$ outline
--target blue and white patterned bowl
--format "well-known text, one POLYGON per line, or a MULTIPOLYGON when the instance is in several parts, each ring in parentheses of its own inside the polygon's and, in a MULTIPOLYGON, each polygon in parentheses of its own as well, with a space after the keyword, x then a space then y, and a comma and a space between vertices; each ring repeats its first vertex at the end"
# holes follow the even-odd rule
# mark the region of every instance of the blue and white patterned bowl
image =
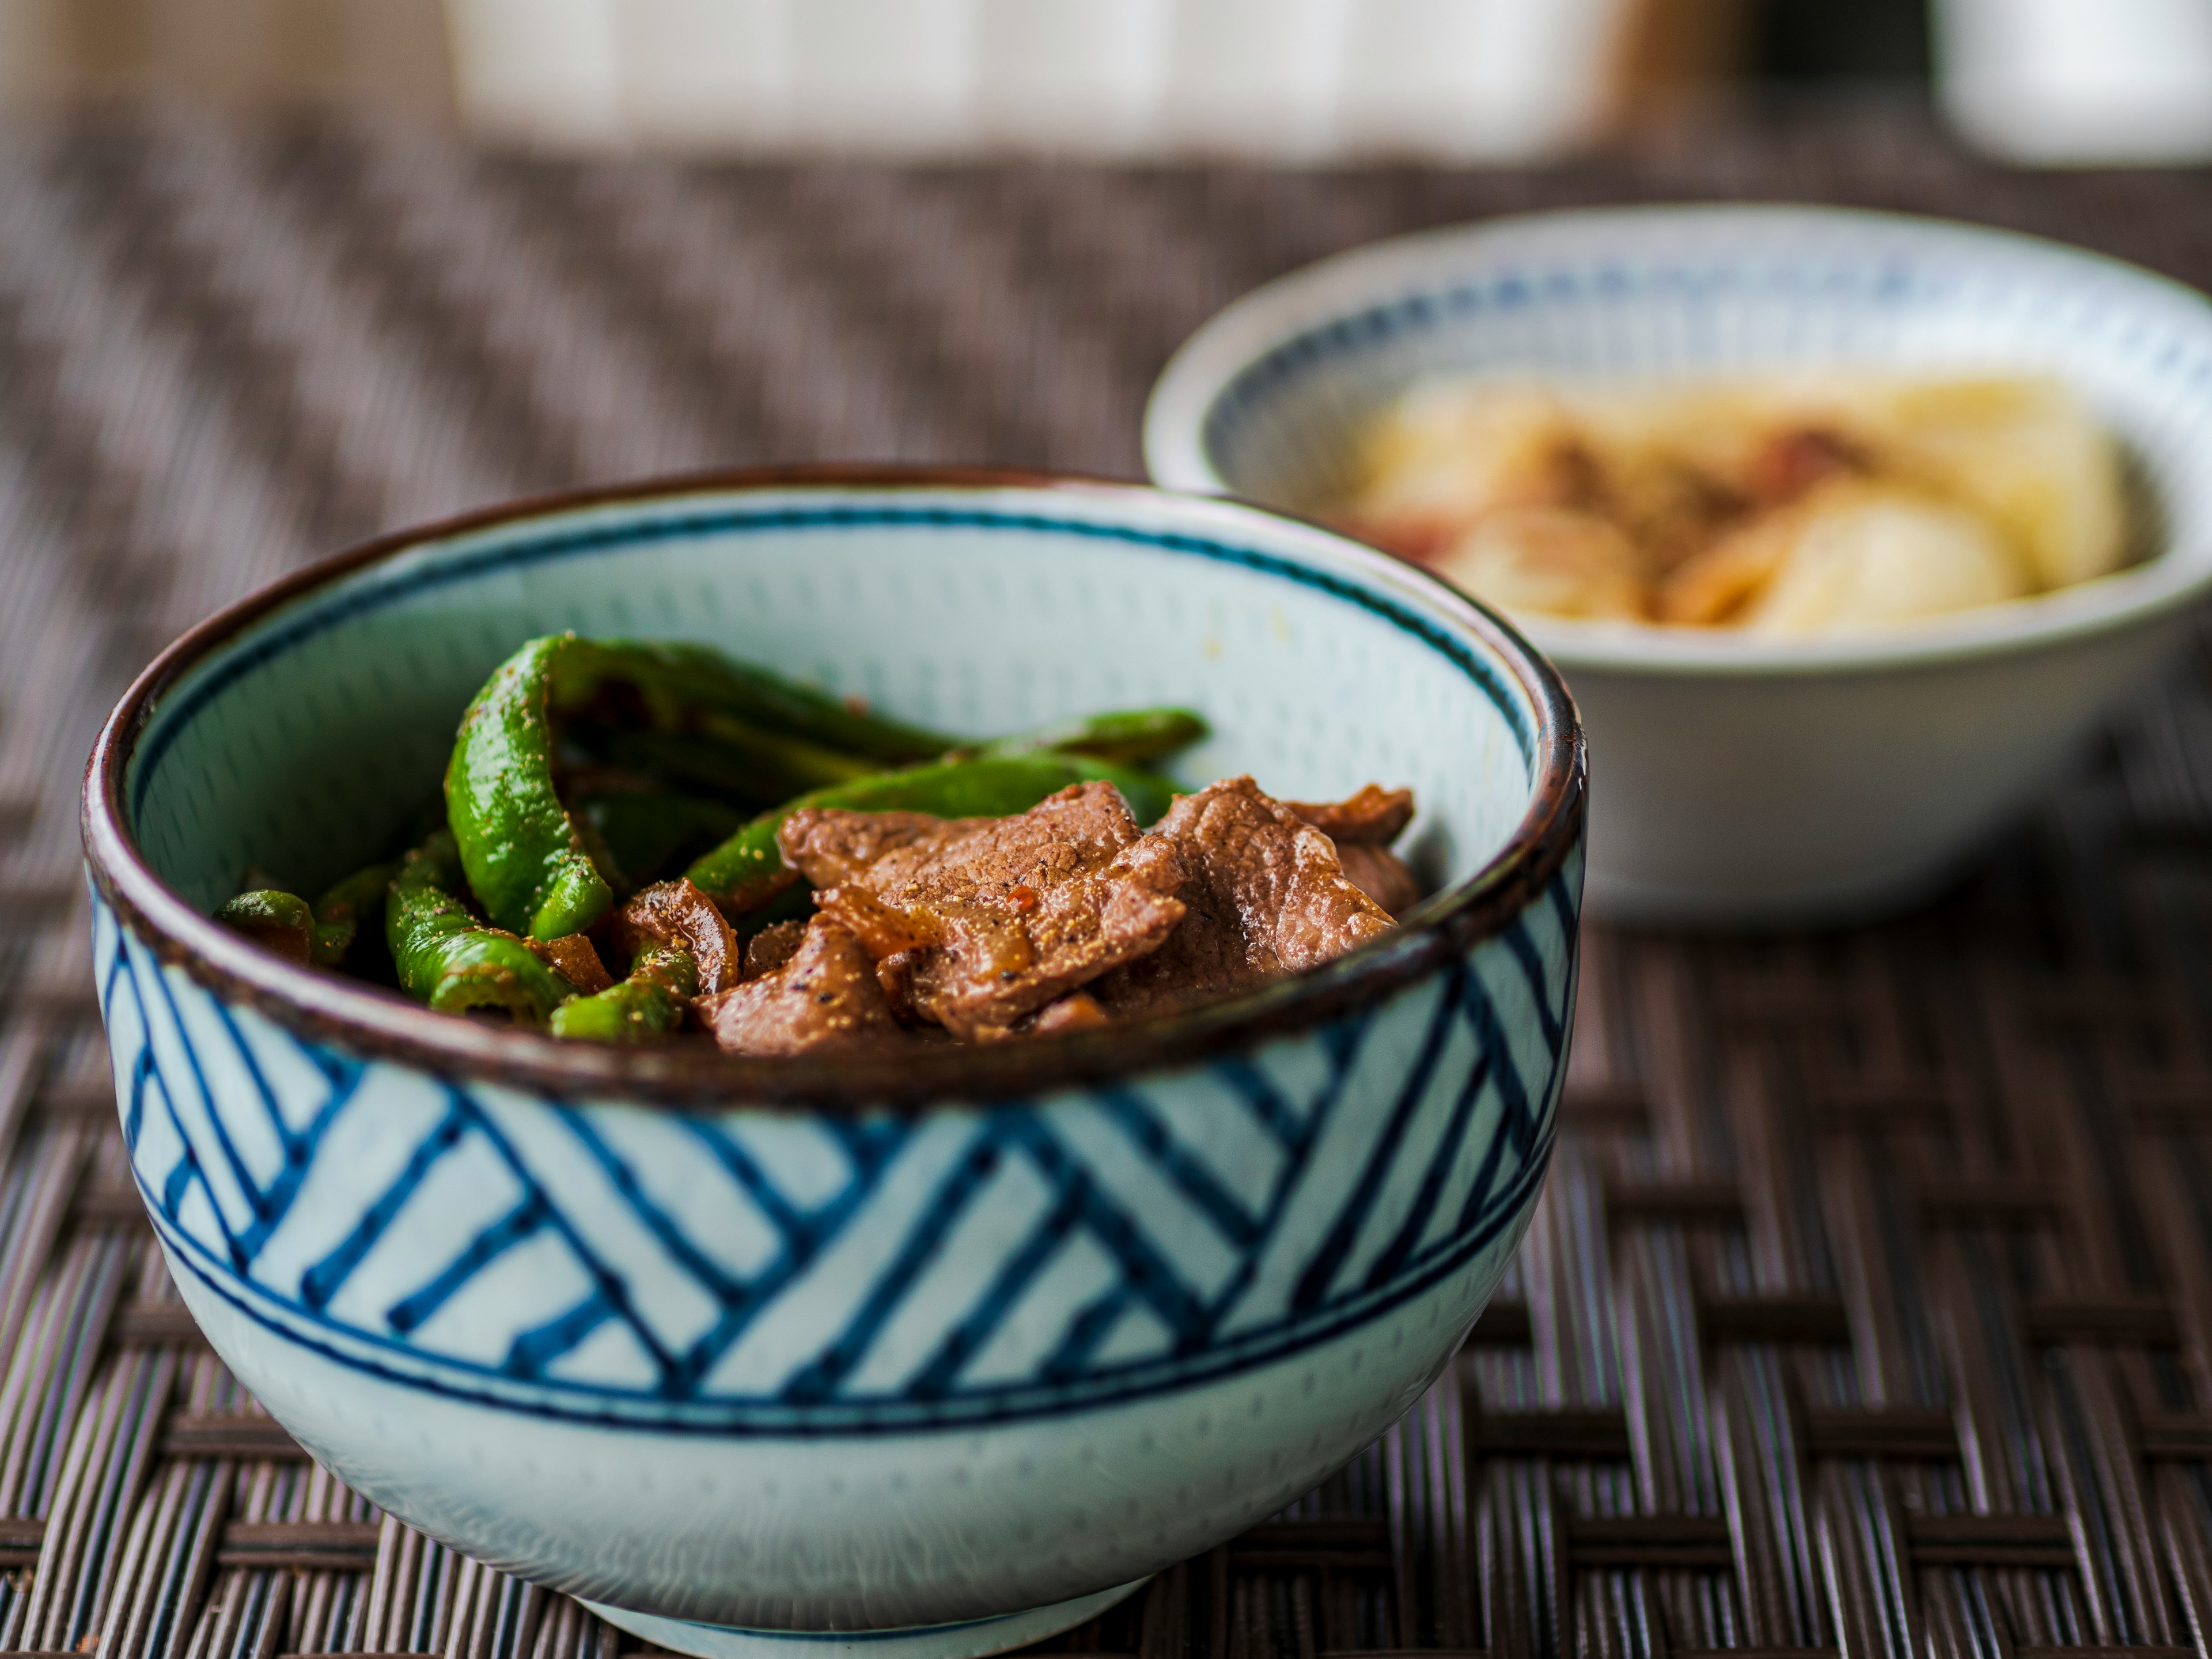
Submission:
POLYGON ((1573 1000, 1583 804, 1580 735, 1557 677, 1508 629, 1439 584, 1339 538, 1254 510, 1122 487, 950 475, 806 475, 696 481, 514 509, 383 542, 229 610, 165 653, 117 708, 92 758, 83 799, 99 981, 131 1164, 177 1282, 219 1354, 319 1460, 392 1512, 494 1565, 589 1598, 626 1629, 695 1653, 791 1652, 794 1642, 955 1659, 1048 1635, 1281 1505, 1370 1441, 1439 1373, 1496 1284, 1529 1215, 1549 1153, 1573 1000), (884 1064, 595 1049, 433 1015, 389 993, 284 964, 207 919, 250 863, 312 886, 380 853, 435 784, 459 712, 489 669, 525 637, 562 629, 705 640, 938 726, 985 732, 1097 708, 1178 701, 1206 712, 1217 734, 1179 769, 1192 782, 1243 769, 1289 796, 1328 798, 1374 777, 1419 792, 1413 855, 1441 887, 1395 934, 1313 974, 1199 1013, 1028 1044, 930 1050, 884 1064))
POLYGON ((1545 214, 1401 238, 1344 253, 1256 290, 1211 320, 1182 347, 1155 386, 1145 424, 1146 464, 1158 483, 1313 513, 1342 493, 1361 428, 1415 380, 1433 374, 1564 379, 1753 374, 1770 369, 2040 370, 2070 381, 2130 449, 2148 490, 2142 562, 2105 580, 1881 635, 1813 642, 1523 615, 1516 623, 1568 676, 1604 781, 1594 807, 1589 880, 1592 906, 1640 920, 1759 922, 1844 919, 1922 894, 2029 795, 2179 638, 2187 610, 2212 590, 2212 307, 2201 295, 2132 267, 2075 249, 1970 226, 1840 210, 1675 206, 1545 214))

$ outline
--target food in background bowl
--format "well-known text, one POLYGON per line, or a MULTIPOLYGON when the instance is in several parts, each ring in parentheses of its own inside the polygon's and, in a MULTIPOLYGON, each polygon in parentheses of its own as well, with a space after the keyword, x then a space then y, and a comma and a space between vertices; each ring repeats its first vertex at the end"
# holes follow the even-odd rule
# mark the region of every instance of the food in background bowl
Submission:
POLYGON ((1439 380, 1417 384, 1372 423, 1359 446, 1356 484, 1335 514, 1350 530, 1431 567, 1504 610, 1590 619, 1739 628, 1756 635, 1802 636, 1862 633, 2064 587, 2118 569, 2127 556, 2128 528, 2118 449, 2068 386, 2047 377, 1924 378, 1843 372, 1657 386, 1439 380))
POLYGON ((1412 792, 1368 786, 1343 803, 1283 804, 1243 776, 1182 796, 1148 767, 1208 734, 1201 718, 1175 708, 1096 715, 974 745, 838 701, 700 644, 583 639, 566 633, 530 641, 494 673, 463 714, 447 770, 442 823, 336 884, 313 904, 261 880, 223 904, 216 918, 294 961, 385 978, 437 1012, 548 1028, 556 1037, 619 1043, 666 1040, 689 1023, 733 1054, 783 1054, 1054 1034, 1195 1006, 1328 962, 1389 931, 1420 889, 1389 846, 1414 815, 1412 792), (722 816, 807 784, 672 870, 687 838, 722 816))
MULTIPOLYGON (((2212 586, 2212 309, 2202 294, 2096 254, 1979 228, 1856 211, 1762 206, 1662 206, 1528 216, 1423 234, 1348 252, 1239 299, 1182 346, 1152 391, 1144 434, 1148 470, 1159 483, 1334 517, 1364 485, 1359 463, 1376 424, 1416 386, 1489 382, 1525 388, 1823 386, 1874 387, 1895 404, 1999 366, 2028 386, 2063 386, 2127 458, 2126 558, 2102 576, 2114 546, 2111 490, 2083 477, 2109 471, 2109 447, 2082 439, 2080 416, 2011 422, 2007 448, 1931 438, 1948 423, 1916 417, 1919 467, 1906 505, 1855 477, 1711 566, 1680 598, 1693 614, 1744 614, 1755 589, 1763 626, 1662 626, 1621 619, 1650 599, 1642 561, 1686 562, 1708 544, 1711 507, 1670 468, 1634 475, 1621 520, 1529 518, 1472 541, 1475 586, 1520 583, 1516 621, 1569 678, 1602 781, 1592 807, 1590 902, 1620 917, 1764 924, 1850 920, 1929 893, 2074 754, 2102 718, 2173 649, 2212 586), (2005 568, 1994 539, 2026 570, 2019 599, 1935 609, 2000 591, 2005 568), (1901 542, 1948 547, 1941 574, 1898 552, 1901 542), (1911 624, 1836 626, 1843 616, 1922 611, 1911 624)), ((1449 473, 1504 490, 1557 454, 1557 411, 1495 418, 1501 438, 1449 473)), ((1832 458, 1782 449, 1784 479, 1832 458)))

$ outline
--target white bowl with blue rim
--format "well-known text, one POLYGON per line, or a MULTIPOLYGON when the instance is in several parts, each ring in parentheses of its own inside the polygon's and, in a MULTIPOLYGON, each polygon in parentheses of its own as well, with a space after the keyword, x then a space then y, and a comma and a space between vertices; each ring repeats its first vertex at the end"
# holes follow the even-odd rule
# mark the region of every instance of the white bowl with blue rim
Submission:
POLYGON ((1417 379, 1455 375, 1579 380, 1746 375, 1815 368, 2047 371, 2073 384, 2128 448, 2142 485, 2139 562, 2100 580, 1883 635, 1804 642, 1521 614, 1515 623, 1564 671, 1585 720, 1600 778, 1590 830, 1589 902, 1601 913, 1638 921, 1763 924, 1847 920, 1905 903, 1942 884, 2077 751, 2113 705, 2170 654, 2212 582, 2212 305, 2197 292, 2117 261, 2049 242, 1958 224, 1832 209, 1666 206, 1543 214, 1405 237, 1349 252, 1261 288, 1212 318, 1177 352, 1154 388, 1144 425, 1147 468, 1162 485, 1320 514, 1344 492, 1360 429, 1417 379))
POLYGON ((1583 795, 1579 731, 1556 675, 1508 629, 1437 581, 1325 532, 1249 508, 1127 488, 951 474, 742 475, 518 507, 391 539, 314 568, 216 617, 164 654, 114 711, 88 770, 84 809, 99 984, 131 1166, 179 1287, 217 1352, 282 1424, 333 1472, 396 1515, 494 1566, 583 1596, 623 1628, 680 1650, 726 1656, 838 1648, 957 1659, 1049 1635, 1278 1508, 1354 1455, 1439 1375, 1497 1283, 1532 1211, 1551 1146, 1573 1002, 1583 795), (705 641, 940 727, 988 732, 1095 708, 1177 702, 1205 712, 1214 735, 1178 765, 1188 783, 1247 769, 1286 796, 1327 799, 1374 778, 1417 791, 1411 856, 1437 889, 1395 933, 1310 975, 1198 1012, 1033 1042, 925 1050, 892 1060, 736 1059, 702 1047, 615 1052, 434 1015, 390 992, 285 963, 208 919, 250 864, 318 883, 380 854, 436 784, 459 711, 490 669, 525 638, 562 629, 705 641))

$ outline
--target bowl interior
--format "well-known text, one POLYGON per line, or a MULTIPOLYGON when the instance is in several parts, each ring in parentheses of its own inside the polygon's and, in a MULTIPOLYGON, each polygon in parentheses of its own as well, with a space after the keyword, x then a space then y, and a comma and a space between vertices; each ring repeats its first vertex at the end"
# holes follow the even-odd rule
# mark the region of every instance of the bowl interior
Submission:
POLYGON ((213 646, 159 696, 132 750, 122 790, 125 822, 155 873, 204 911, 230 896, 251 866, 310 891, 382 853, 436 794, 459 714, 492 668, 528 636, 559 630, 703 641, 900 715, 978 737, 1085 711, 1176 702, 1204 712, 1215 732, 1175 766, 1188 784, 1244 770, 1285 797, 1328 799, 1371 780, 1413 787, 1422 810, 1408 842, 1432 884, 1455 884, 1477 872, 1504 847, 1532 803, 1540 719, 1528 692, 1449 592, 1342 539, 1238 507, 1127 489, 797 486, 696 489, 529 514, 422 542, 309 589, 213 646))
MULTIPOLYGON (((1162 379, 1147 416, 1146 458, 1156 479, 1173 488, 1220 490, 1292 511, 1314 512, 1342 495, 1359 431, 1415 380, 1455 375, 1576 380, 1719 376, 1830 366, 1918 370, 2026 369, 2053 373, 2075 386, 2126 446, 2148 489, 2142 550, 2159 558, 2158 582, 2212 570, 2212 306, 2189 289, 2100 257, 2000 232, 1866 213, 1773 208, 1661 208, 1542 216, 1382 242, 1295 274, 1237 302, 1192 338, 1162 379)), ((2148 574, 2142 567, 2096 586, 2113 598, 2148 574)), ((1552 649, 1549 622, 1534 636, 1552 649)))

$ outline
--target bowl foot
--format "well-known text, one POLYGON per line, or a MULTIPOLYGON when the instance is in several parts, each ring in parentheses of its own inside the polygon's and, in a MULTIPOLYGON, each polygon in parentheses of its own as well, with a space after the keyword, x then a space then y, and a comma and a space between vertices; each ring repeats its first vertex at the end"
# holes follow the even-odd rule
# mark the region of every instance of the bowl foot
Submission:
POLYGON ((1148 1581, 1140 1579, 1063 1602, 983 1619, 942 1625, 842 1632, 760 1630, 696 1622, 640 1613, 586 1601, 584 1605, 615 1626, 665 1649, 708 1659, 803 1659, 809 1656, 848 1655, 867 1659, 981 1659, 1066 1631, 1115 1605, 1148 1581))

